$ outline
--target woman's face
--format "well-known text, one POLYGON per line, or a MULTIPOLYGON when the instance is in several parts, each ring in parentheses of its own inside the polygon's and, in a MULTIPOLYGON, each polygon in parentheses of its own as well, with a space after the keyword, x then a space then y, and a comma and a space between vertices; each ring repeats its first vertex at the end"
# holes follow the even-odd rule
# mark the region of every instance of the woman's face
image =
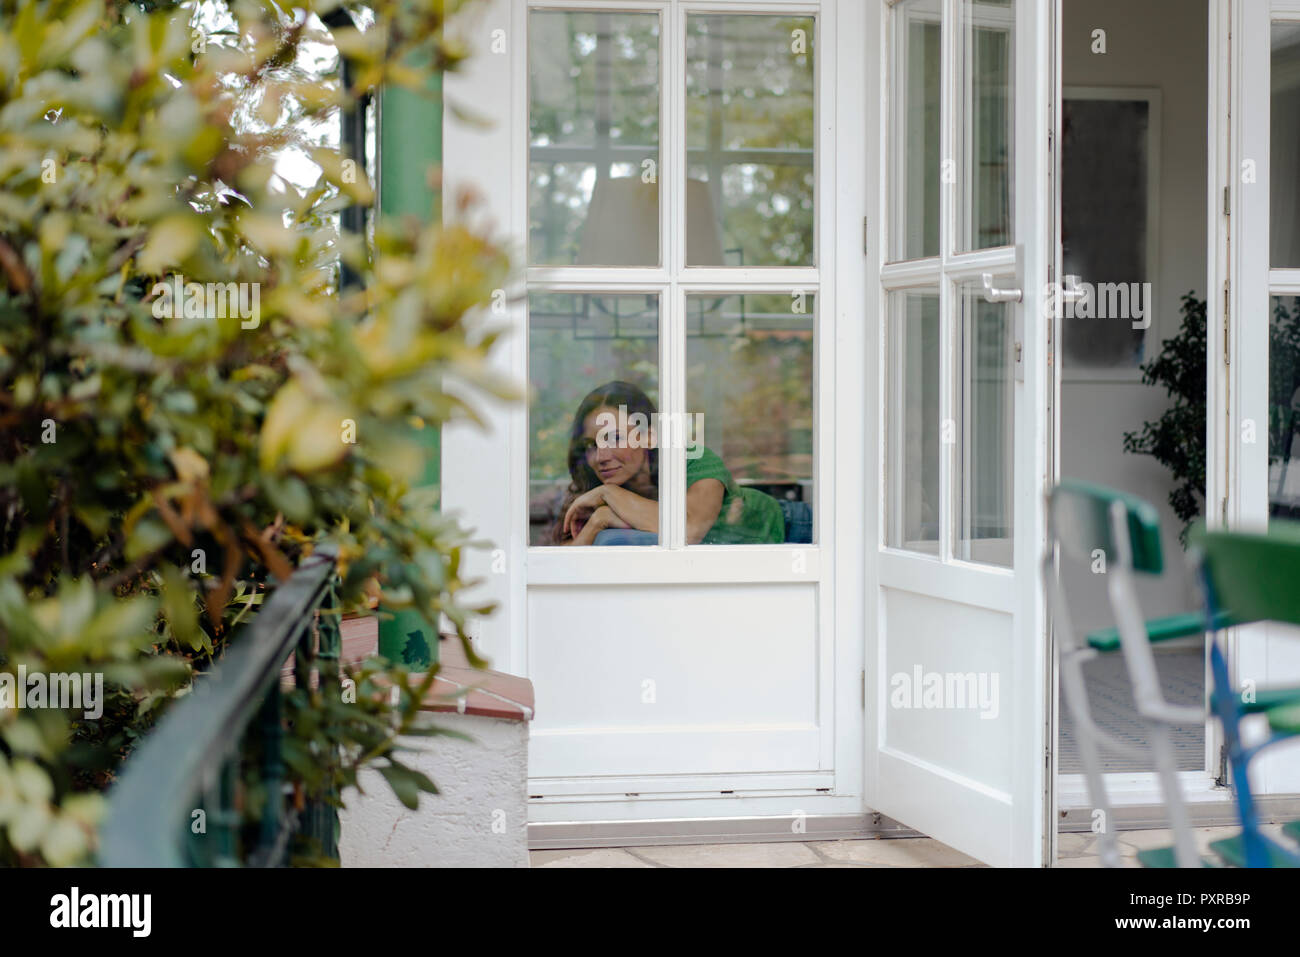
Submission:
POLYGON ((589 414, 584 421, 583 431, 586 461, 603 484, 626 485, 643 472, 648 472, 649 452, 647 435, 627 425, 627 435, 621 427, 628 423, 619 421, 618 410, 608 407, 601 407, 589 414))

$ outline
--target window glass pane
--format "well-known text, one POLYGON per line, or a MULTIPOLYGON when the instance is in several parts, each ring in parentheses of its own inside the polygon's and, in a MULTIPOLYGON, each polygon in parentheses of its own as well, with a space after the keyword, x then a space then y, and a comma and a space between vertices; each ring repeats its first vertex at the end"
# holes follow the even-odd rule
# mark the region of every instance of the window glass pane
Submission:
POLYGON ((604 265, 649 266, 659 265, 659 16, 652 13, 534 11, 529 14, 529 263, 544 265, 604 265))
MULTIPOLYGON (((987 303, 979 286, 972 284, 963 287, 960 295, 958 413, 958 540, 954 555, 962 560, 1012 566, 1012 520, 1014 356, 1011 303, 987 303)), ((1013 276, 997 280, 1003 285, 1015 285, 1013 276)))
POLYGON ((1283 268, 1300 268, 1300 22, 1278 22, 1273 24, 1271 68, 1272 78, 1270 167, 1271 218, 1270 225, 1271 266, 1283 268))
POLYGON ((1062 107, 1061 202, 1064 288, 1075 287, 1079 298, 1051 304, 1061 315, 1063 365, 1068 370, 1135 369, 1146 359, 1147 333, 1153 323, 1152 296, 1156 271, 1148 260, 1156 223, 1151 221, 1153 191, 1158 185, 1157 171, 1152 168, 1154 157, 1153 102, 1147 93, 1068 91, 1062 107))
POLYGON ((959 93, 957 117, 960 145, 958 185, 956 252, 1008 245, 1012 242, 1012 198, 1014 139, 1014 9, 1010 0, 961 0, 959 93))
POLYGON ((940 177, 940 122, 941 46, 940 5, 937 0, 909 0, 896 7, 893 22, 893 69, 896 80, 891 123, 893 134, 890 193, 892 222, 889 258, 894 261, 922 258, 939 255, 940 177))
POLYGON ((814 18, 724 14, 687 16, 686 89, 688 170, 686 263, 692 266, 810 266, 814 264, 814 18))
POLYGON ((889 332, 887 492, 885 520, 886 545, 939 554, 940 496, 939 458, 942 426, 940 404, 940 314, 938 290, 907 290, 888 295, 889 332))
POLYGON ((1271 300, 1271 314, 1269 356, 1269 490, 1270 516, 1289 519, 1300 519, 1300 442, 1296 441, 1300 425, 1300 296, 1274 296, 1271 300))
POLYGON ((658 454, 649 444, 648 426, 658 403, 658 350, 659 306, 657 294, 615 295, 532 292, 529 296, 529 379, 532 390, 530 409, 529 508, 531 545, 571 544, 575 536, 562 525, 573 499, 604 486, 618 486, 609 501, 578 506, 577 517, 595 516, 595 525, 578 531, 578 544, 655 544, 658 540, 658 454), (610 528, 592 543, 581 537, 596 535, 596 526, 611 518, 610 528), (604 503, 610 508, 597 514, 604 503))
POLYGON ((709 544, 767 544, 812 541, 814 408, 813 389, 815 302, 810 292, 727 295, 692 295, 687 297, 687 408, 692 442, 686 443, 688 498, 687 542, 709 544), (690 489, 708 478, 717 497, 693 503, 690 489))

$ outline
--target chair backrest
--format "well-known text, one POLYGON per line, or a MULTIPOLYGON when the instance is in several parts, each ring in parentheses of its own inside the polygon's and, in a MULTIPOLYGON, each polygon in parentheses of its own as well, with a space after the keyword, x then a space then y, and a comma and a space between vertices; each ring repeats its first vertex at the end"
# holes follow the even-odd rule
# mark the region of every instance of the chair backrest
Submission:
POLYGON ((1160 575, 1163 570, 1163 556, 1160 542, 1158 510, 1152 504, 1136 496, 1103 486, 1071 479, 1063 479, 1049 495, 1049 515, 1052 534, 1062 548, 1073 556, 1087 560, 1098 549, 1102 550, 1108 562, 1115 560, 1118 554, 1112 530, 1111 509, 1115 502, 1122 503, 1127 515, 1128 536, 1134 571, 1160 575))
POLYGON ((1194 560, 1199 563, 1205 585, 1209 588, 1210 607, 1215 610, 1231 609, 1235 622, 1274 621, 1300 625, 1300 522, 1271 519, 1267 533, 1216 530, 1210 531, 1199 521, 1192 529, 1189 538, 1194 560))

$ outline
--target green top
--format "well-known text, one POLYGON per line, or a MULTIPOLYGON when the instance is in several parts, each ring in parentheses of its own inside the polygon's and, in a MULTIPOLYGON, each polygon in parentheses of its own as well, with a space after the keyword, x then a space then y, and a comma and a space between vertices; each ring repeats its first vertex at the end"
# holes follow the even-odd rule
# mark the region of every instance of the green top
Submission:
POLYGON ((724 486, 724 496, 717 520, 702 540, 701 544, 748 544, 781 543, 785 539, 784 516, 777 500, 759 490, 739 485, 733 478, 720 457, 710 449, 701 446, 701 454, 696 458, 687 458, 686 481, 688 487, 703 479, 716 479, 724 486))

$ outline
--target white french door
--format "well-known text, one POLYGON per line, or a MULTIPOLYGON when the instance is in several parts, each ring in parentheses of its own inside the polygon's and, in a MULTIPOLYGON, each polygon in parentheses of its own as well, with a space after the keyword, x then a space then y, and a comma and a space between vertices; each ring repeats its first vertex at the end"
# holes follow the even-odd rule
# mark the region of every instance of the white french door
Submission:
MULTIPOLYGON (((529 745, 530 821, 537 825, 861 813, 861 621, 862 357, 866 332, 861 317, 841 309, 839 262, 860 255, 860 196, 841 217, 837 29, 841 12, 860 23, 858 0, 487 0, 471 30, 481 51, 447 79, 447 99, 493 122, 474 125, 449 112, 445 128, 445 188, 472 185, 516 248, 517 282, 491 320, 512 333, 493 357, 502 373, 531 386, 529 402, 489 410, 489 430, 450 428, 444 434, 443 500, 496 549, 466 554, 467 573, 499 608, 478 623, 480 645, 498 667, 531 678, 538 702, 529 745), (660 414, 656 452, 658 521, 621 547, 599 542, 566 547, 554 540, 570 489, 579 481, 582 403, 612 383, 631 384, 660 414), (748 496, 718 514, 722 525, 765 495, 804 506, 804 533, 786 511, 784 541, 723 534, 701 542, 688 534, 687 496, 697 456, 677 431, 702 418, 705 444, 748 496)), ((599 408, 615 409, 636 394, 622 388, 599 408)))
MULTIPOLYGON (((1230 105, 1232 148, 1227 177, 1232 215, 1229 233, 1229 284, 1223 295, 1228 311, 1226 342, 1229 390, 1228 465, 1231 492, 1225 517, 1231 526, 1260 529, 1275 519, 1300 520, 1300 347, 1300 0, 1231 0, 1230 7, 1233 66, 1230 105)), ((1259 625, 1236 630, 1229 649, 1236 680, 1262 687, 1300 681, 1300 642, 1277 626, 1259 625)), ((1289 754, 1266 754, 1252 768, 1263 793, 1300 793, 1300 770, 1289 754)))
POLYGON ((1043 487, 1049 471, 1049 330, 1040 307, 1058 245, 1051 207, 1051 135, 1057 95, 1053 7, 1042 0, 902 0, 878 3, 868 31, 868 50, 882 59, 879 88, 869 84, 870 120, 880 135, 868 181, 880 184, 870 246, 868 288, 882 322, 873 347, 879 370, 874 474, 879 476, 875 538, 868 547, 866 787, 870 807, 992 865, 1039 865, 1043 862, 1048 795, 1049 661, 1039 563, 1044 542, 1043 487))

